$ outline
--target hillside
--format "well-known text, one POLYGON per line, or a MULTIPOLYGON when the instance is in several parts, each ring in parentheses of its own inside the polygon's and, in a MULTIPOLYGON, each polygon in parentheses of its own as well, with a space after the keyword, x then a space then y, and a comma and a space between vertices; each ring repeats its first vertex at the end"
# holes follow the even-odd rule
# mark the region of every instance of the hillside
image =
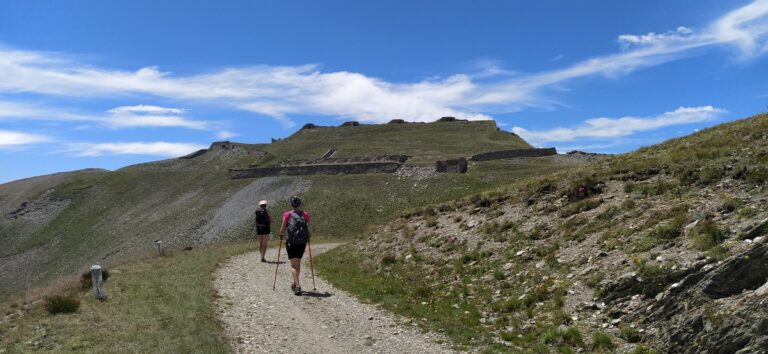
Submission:
POLYGON ((529 144, 516 135, 497 129, 495 121, 459 121, 453 122, 415 123, 330 127, 317 127, 310 129, 301 129, 286 139, 278 141, 264 148, 268 155, 269 161, 282 161, 290 159, 316 159, 333 147, 337 150, 335 157, 344 157, 393 154, 413 156, 410 163, 432 163, 437 160, 471 156, 482 152, 521 148, 531 148, 529 144))
POLYGON ((484 348, 491 352, 612 351, 640 353, 669 352, 755 353, 768 350, 768 282, 768 185, 768 115, 761 115, 709 129, 628 154, 613 157, 576 169, 513 183, 495 191, 432 206, 407 214, 320 258, 324 276, 338 286, 390 310, 414 318, 418 325, 448 334, 457 345, 484 348))
POLYGON ((153 253, 155 240, 162 240, 171 250, 250 236, 252 210, 259 199, 270 199, 274 211, 288 208, 286 199, 293 193, 301 194, 315 217, 313 231, 318 239, 346 240, 355 237, 369 226, 390 220, 406 209, 453 199, 499 186, 520 178, 570 167, 572 163, 556 157, 502 160, 474 163, 467 174, 437 174, 414 171, 397 174, 277 176, 254 179, 230 180, 227 169, 252 165, 267 165, 281 160, 317 158, 334 146, 340 156, 367 156, 381 154, 411 154, 413 161, 433 164, 435 160, 495 150, 529 146, 516 136, 498 131, 493 122, 442 122, 438 123, 303 129, 286 139, 270 144, 214 143, 210 148, 185 157, 131 166, 115 171, 87 171, 40 177, 0 185, 0 299, 64 275, 74 274, 95 263, 108 264, 153 253))

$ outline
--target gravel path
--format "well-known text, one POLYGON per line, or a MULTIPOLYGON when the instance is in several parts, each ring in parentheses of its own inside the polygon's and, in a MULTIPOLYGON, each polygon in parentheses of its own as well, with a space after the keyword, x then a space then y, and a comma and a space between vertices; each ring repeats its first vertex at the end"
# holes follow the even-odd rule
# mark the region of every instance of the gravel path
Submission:
MULTIPOLYGON (((435 343, 442 337, 432 333, 423 333, 416 327, 402 324, 404 319, 369 304, 362 304, 353 297, 333 287, 317 277, 317 291, 312 290, 308 253, 304 256, 301 285, 306 295, 296 297, 290 290, 290 266, 286 263, 280 264, 276 291, 272 290, 276 265, 272 263, 261 263, 257 252, 250 252, 231 259, 220 267, 215 274, 214 284, 219 296, 216 306, 217 314, 236 353, 448 353, 453 352, 448 346, 435 343)), ((336 245, 318 245, 312 249, 314 256, 336 245)), ((275 249, 271 248, 267 254, 267 260, 276 258, 275 249)), ((280 258, 282 262, 287 256, 283 247, 280 258)))

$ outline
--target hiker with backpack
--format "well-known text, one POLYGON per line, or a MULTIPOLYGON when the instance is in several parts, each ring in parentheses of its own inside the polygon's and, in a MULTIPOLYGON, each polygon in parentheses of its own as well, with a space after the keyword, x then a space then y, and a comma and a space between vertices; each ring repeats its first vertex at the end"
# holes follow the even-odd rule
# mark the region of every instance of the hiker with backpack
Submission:
POLYGON ((268 245, 269 236, 270 234, 271 216, 267 208, 267 200, 261 200, 258 207, 255 212, 256 233, 258 240, 259 238, 260 246, 261 262, 267 262, 265 258, 266 253, 268 245))
POLYGON ((290 198, 290 203, 294 210, 285 211, 283 215, 283 222, 279 233, 281 240, 285 236, 287 230, 286 248, 291 266, 291 270, 293 281, 291 288, 296 296, 301 295, 301 289, 299 277, 301 261, 307 245, 310 239, 310 235, 308 225, 310 221, 310 217, 309 213, 300 209, 302 200, 298 197, 294 196, 290 198))

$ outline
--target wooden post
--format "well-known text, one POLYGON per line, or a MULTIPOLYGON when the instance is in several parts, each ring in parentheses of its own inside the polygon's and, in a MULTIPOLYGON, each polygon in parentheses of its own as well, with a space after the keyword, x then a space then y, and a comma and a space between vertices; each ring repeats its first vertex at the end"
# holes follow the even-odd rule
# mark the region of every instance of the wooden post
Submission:
POLYGON ((155 241, 157 249, 158 250, 159 256, 163 257, 164 256, 164 252, 163 241, 159 240, 155 241))
POLYGON ((94 292, 95 297, 100 300, 103 300, 107 297, 103 289, 103 285, 102 270, 99 265, 94 265, 90 268, 91 272, 92 287, 94 292))

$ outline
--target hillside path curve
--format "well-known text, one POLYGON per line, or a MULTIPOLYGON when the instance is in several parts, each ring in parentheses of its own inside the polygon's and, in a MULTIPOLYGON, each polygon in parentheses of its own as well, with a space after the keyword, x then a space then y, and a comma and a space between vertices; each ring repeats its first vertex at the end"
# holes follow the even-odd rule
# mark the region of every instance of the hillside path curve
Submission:
MULTIPOLYGON (((448 353, 454 352, 446 343, 446 339, 436 333, 423 333, 415 326, 402 324, 404 319, 373 305, 362 303, 352 296, 334 287, 316 276, 317 290, 313 292, 308 253, 304 253, 301 284, 305 294, 297 297, 290 290, 290 267, 288 263, 282 263, 287 257, 284 246, 281 251, 276 291, 272 289, 275 272, 275 263, 261 263, 257 251, 235 256, 218 268, 214 275, 214 286, 219 295, 216 301, 216 311, 227 337, 236 353, 448 353)), ((312 247, 313 255, 319 254, 337 245, 323 244, 312 247)), ((267 259, 274 262, 276 255, 274 246, 267 253, 267 259)))

